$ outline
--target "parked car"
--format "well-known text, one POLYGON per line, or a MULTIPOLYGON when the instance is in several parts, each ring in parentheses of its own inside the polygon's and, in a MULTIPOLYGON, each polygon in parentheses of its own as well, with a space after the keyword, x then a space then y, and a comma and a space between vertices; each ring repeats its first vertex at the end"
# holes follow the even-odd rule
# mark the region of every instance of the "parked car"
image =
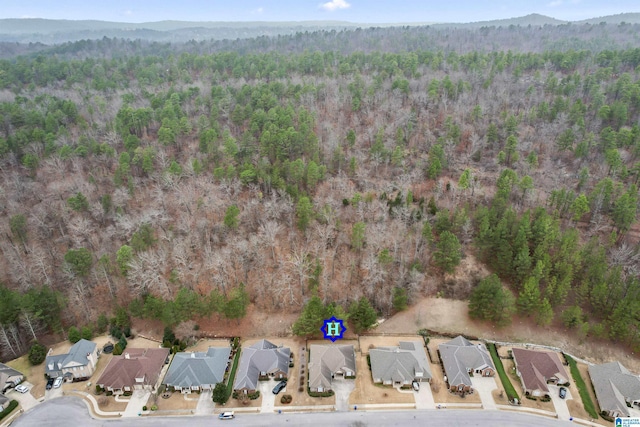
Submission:
POLYGON ((286 381, 281 381, 275 386, 273 390, 273 394, 276 395, 284 388, 286 387, 287 383, 286 381))
POLYGON ((62 377, 57 377, 54 382, 53 387, 54 388, 58 388, 62 385, 63 379, 62 377))
POLYGON ((228 420, 236 418, 233 411, 230 412, 224 412, 220 414, 219 414, 218 418, 221 420, 228 420))
POLYGON ((564 387, 560 387, 559 392, 559 396, 561 399, 565 399, 567 392, 566 388, 564 387))
POLYGON ((48 378, 46 385, 46 390, 48 390, 52 389, 55 379, 56 378, 48 378))
POLYGON ((415 391, 419 391, 420 389, 420 385, 418 381, 413 381, 412 384, 412 386, 415 391))
POLYGON ((24 394, 25 393, 29 391, 29 388, 26 386, 21 384, 15 387, 16 392, 17 391, 24 394))

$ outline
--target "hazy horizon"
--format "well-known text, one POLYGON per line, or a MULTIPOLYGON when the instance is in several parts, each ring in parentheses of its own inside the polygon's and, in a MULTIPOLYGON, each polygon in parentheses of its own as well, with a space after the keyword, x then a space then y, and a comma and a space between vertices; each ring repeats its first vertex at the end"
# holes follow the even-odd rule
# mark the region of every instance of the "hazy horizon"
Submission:
POLYGON ((461 0, 448 3, 444 2, 412 0, 399 0, 392 3, 384 0, 283 0, 277 1, 261 0, 237 0, 233 2, 186 0, 178 3, 165 0, 157 1, 141 0, 136 2, 115 0, 103 4, 82 2, 77 0, 63 0, 53 3, 47 0, 35 0, 5 5, 0 11, 0 18, 29 18, 110 21, 128 23, 139 23, 171 20, 203 22, 219 21, 230 22, 337 21, 390 24, 397 23, 462 23, 513 18, 535 13, 561 20, 576 21, 610 15, 640 12, 640 6, 636 1, 614 0, 604 3, 597 0, 552 0, 534 3, 509 0, 461 0))

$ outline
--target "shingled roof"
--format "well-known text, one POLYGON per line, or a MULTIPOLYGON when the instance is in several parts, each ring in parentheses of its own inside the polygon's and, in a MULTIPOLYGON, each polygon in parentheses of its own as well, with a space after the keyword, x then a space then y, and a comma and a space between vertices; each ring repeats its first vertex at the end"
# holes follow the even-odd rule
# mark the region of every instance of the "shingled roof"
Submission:
POLYGON ((89 364, 88 356, 96 350, 96 344, 93 342, 85 339, 81 339, 70 348, 68 353, 46 357, 45 365, 46 373, 50 376, 56 376, 59 371, 66 367, 75 366, 85 366, 89 364))
POLYGON ((188 353, 184 352, 176 353, 163 382, 165 384, 171 386, 184 388, 199 387, 203 385, 215 386, 218 383, 223 382, 224 378, 225 370, 227 366, 231 349, 230 347, 209 347, 208 352, 196 352, 188 353))
POLYGON ((424 348, 421 342, 406 341, 400 341, 398 347, 378 347, 369 351, 372 373, 374 380, 380 379, 384 382, 390 381, 407 383, 416 379, 416 373, 421 372, 423 379, 431 379, 432 376, 424 348))
POLYGON ((23 379, 24 375, 18 371, 4 364, 0 363, 0 393, 4 392, 8 388, 12 385, 13 381, 10 379, 14 378, 18 378, 23 379))
POLYGON ((490 368, 495 369, 490 356, 484 345, 476 345, 460 335, 452 340, 445 343, 440 344, 438 348, 444 367, 448 383, 452 385, 458 385, 462 384, 471 387, 472 383, 469 374, 469 370, 483 369, 490 368))
POLYGON ((525 390, 526 391, 533 391, 538 390, 549 393, 547 382, 553 378, 557 378, 559 383, 564 383, 568 382, 568 376, 565 369, 560 360, 557 353, 548 351, 532 350, 517 348, 513 348, 512 353, 525 390))
POLYGON ((272 373, 280 371, 287 373, 289 364, 290 353, 290 349, 285 347, 279 347, 272 343, 264 339, 242 350, 240 362, 238 367, 234 384, 234 390, 246 389, 253 390, 257 389, 258 378, 261 372, 267 373, 272 373))
POLYGON ((629 371, 618 361, 599 365, 591 365, 588 369, 600 408, 608 412, 617 412, 626 417, 630 416, 626 402, 632 402, 640 400, 640 378, 629 371))
POLYGON ((109 363, 97 383, 105 388, 110 388, 114 390, 119 390, 125 387, 132 387, 136 385, 155 385, 158 379, 161 370, 169 354, 169 349, 165 348, 149 348, 145 349, 135 348, 127 348, 123 354, 119 356, 114 356, 109 363))
POLYGON ((310 352, 309 375, 309 384, 310 388, 315 389, 322 387, 326 389, 331 389, 331 384, 332 374, 338 371, 349 371, 355 374, 356 370, 355 354, 353 345, 310 345, 310 352))

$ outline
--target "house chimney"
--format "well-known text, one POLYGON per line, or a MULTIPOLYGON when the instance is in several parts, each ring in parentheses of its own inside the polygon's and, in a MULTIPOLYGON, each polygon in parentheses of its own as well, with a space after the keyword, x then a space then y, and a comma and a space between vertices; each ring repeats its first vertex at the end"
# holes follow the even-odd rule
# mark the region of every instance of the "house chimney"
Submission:
POLYGON ((128 352, 124 354, 124 358, 126 359, 130 359, 130 356, 128 352))

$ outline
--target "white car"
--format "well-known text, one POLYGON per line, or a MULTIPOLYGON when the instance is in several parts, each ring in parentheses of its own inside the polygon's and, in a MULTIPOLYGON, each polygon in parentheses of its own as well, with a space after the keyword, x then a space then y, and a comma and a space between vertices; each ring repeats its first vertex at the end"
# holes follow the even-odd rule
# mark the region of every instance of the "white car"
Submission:
POLYGON ((62 377, 57 377, 54 382, 53 387, 54 388, 58 388, 62 385, 63 379, 62 377))
POLYGON ((220 414, 219 414, 218 418, 221 420, 227 420, 234 419, 235 417, 234 412, 232 411, 228 412, 224 412, 220 414))
POLYGON ((21 384, 21 385, 16 386, 15 389, 17 391, 24 394, 25 393, 29 391, 29 388, 26 386, 21 384))

